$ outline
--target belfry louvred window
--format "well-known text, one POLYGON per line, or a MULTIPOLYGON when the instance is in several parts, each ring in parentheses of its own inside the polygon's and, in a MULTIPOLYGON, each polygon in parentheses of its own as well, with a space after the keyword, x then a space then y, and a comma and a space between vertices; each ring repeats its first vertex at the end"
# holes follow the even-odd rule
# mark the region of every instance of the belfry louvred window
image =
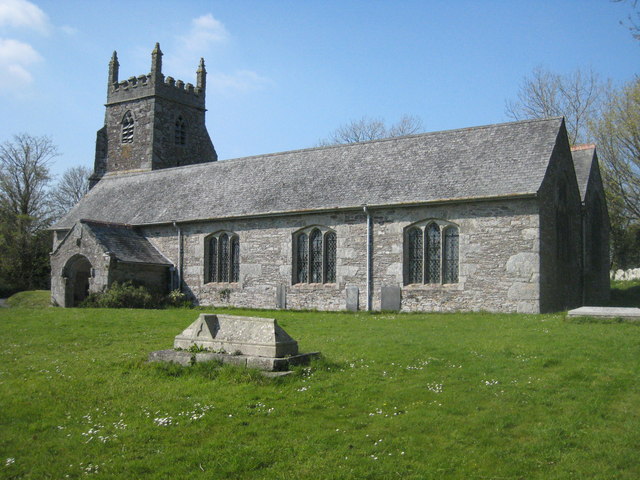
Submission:
POLYGON ((335 232, 329 230, 324 227, 312 227, 296 234, 294 237, 294 276, 293 283, 335 283, 336 279, 336 256, 337 238, 335 232))
POLYGON ((212 282, 231 283, 239 281, 240 258, 240 250, 239 239, 237 235, 229 232, 221 232, 208 237, 205 243, 205 255, 206 259, 205 270, 205 282, 208 283, 212 282))
POLYGON ((134 134, 134 120, 132 115, 130 111, 127 111, 124 116, 122 122, 122 143, 132 143, 134 134))
POLYGON ((405 285, 414 284, 444 284, 457 283, 459 279, 459 227, 444 222, 424 221, 408 228, 405 233, 405 241, 404 281, 405 285))

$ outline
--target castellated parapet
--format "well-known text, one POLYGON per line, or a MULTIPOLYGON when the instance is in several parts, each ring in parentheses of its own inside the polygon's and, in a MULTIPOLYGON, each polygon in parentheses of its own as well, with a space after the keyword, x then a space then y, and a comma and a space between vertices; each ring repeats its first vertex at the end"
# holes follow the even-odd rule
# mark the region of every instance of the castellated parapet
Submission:
POLYGON ((206 69, 202 58, 196 72, 196 86, 162 74, 162 53, 157 43, 152 53, 151 71, 147 74, 130 77, 126 80, 119 80, 119 64, 116 51, 114 52, 109 64, 105 125, 97 132, 95 166, 90 185, 94 185, 104 176, 136 171, 146 171, 213 161, 218 159, 205 125, 206 69))
MULTIPOLYGON (((153 96, 161 97, 176 102, 196 108, 205 109, 205 89, 199 86, 195 86, 191 83, 186 83, 181 80, 176 80, 170 76, 165 77, 162 75, 157 79, 150 73, 146 75, 133 76, 126 80, 118 81, 117 80, 109 85, 107 100, 107 105, 110 105, 153 96)), ((204 68, 204 62, 201 60, 201 67, 204 68)))

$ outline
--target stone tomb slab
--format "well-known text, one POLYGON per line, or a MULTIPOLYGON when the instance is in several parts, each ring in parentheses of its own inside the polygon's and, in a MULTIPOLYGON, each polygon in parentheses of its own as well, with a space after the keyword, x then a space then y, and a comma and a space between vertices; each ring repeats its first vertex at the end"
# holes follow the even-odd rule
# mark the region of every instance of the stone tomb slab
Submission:
POLYGON ((266 371, 285 371, 292 365, 307 364, 311 358, 319 356, 319 352, 299 354, 297 342, 280 327, 275 319, 215 314, 202 314, 188 328, 174 338, 174 350, 166 350, 151 352, 148 359, 151 362, 174 362, 185 366, 200 362, 218 360, 224 363, 239 365, 266 371))
POLYGON ((243 355, 234 355, 211 352, 203 352, 193 353, 182 350, 167 349, 167 350, 156 351, 149 353, 148 362, 172 362, 185 366, 189 366, 195 363, 217 360, 223 363, 241 366, 265 371, 278 372, 286 371, 292 366, 308 364, 311 359, 319 356, 318 352, 300 354, 283 358, 263 357, 243 355))
POLYGON ((174 348, 189 349, 195 346, 214 352, 246 355, 251 356, 279 358, 298 354, 298 344, 277 323, 275 319, 266 318, 211 314, 203 314, 179 335, 175 337, 174 348))
POLYGON ((612 307, 583 306, 579 308, 568 311, 566 316, 569 318, 581 317, 604 318, 619 318, 626 321, 636 322, 640 322, 640 308, 612 307))

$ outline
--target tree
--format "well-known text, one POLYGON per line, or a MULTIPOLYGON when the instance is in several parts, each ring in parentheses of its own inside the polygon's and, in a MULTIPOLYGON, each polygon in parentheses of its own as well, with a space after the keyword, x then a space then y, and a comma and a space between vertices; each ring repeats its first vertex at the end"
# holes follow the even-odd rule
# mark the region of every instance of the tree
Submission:
POLYGON ((331 133, 326 139, 320 140, 319 146, 354 143, 413 134, 418 133, 422 130, 422 122, 418 117, 409 115, 404 115, 397 123, 387 127, 382 119, 372 119, 367 117, 363 117, 358 120, 353 120, 339 127, 331 133))
MULTIPOLYGON (((636 40, 640 40, 640 10, 638 10, 638 0, 631 0, 629 2, 634 10, 635 15, 636 19, 633 15, 629 14, 627 18, 628 23, 626 25, 624 21, 620 21, 620 24, 626 26, 630 31, 632 35, 636 40)), ((613 2, 618 3, 626 3, 628 0, 612 0, 613 2)))
POLYGON ((14 135, 13 141, 6 141, 0 145, 0 248, 3 252, 0 258, 0 289, 19 290, 45 287, 48 281, 48 254, 50 247, 48 231, 44 230, 49 226, 52 218, 47 189, 50 182, 49 163, 59 152, 48 137, 36 137, 26 134, 14 135))
POLYGON ((569 137, 569 141, 573 145, 585 142, 588 137, 588 123, 598 116, 601 103, 606 93, 610 88, 608 82, 603 82, 596 73, 591 70, 585 71, 579 69, 568 75, 560 75, 539 67, 534 69, 531 75, 524 78, 518 92, 518 100, 506 102, 506 115, 515 120, 564 116, 569 137))
MULTIPOLYGON (((629 236, 625 232, 632 225, 640 224, 640 76, 618 90, 611 93, 605 102, 601 116, 591 123, 591 129, 598 145, 598 153, 603 163, 603 170, 609 208, 612 221, 614 243, 621 246, 615 250, 620 252, 629 236)), ((619 259, 614 251, 614 261, 620 265, 619 259)))
POLYGON ((56 217, 60 217, 69 211, 89 190, 89 177, 92 173, 91 170, 83 166, 76 166, 68 169, 64 172, 62 177, 51 193, 51 199, 52 207, 56 213, 56 217))

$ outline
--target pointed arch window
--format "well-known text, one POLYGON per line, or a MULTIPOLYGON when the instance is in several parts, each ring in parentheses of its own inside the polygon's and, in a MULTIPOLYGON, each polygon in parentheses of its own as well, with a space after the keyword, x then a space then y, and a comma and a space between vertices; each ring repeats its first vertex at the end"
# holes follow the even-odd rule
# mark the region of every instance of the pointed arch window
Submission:
POLYGON ((294 276, 293 283, 335 283, 336 279, 336 254, 337 240, 336 233, 324 227, 313 227, 297 233, 294 237, 294 276))
POLYGON ((413 225, 405 231, 404 281, 405 285, 414 284, 442 284, 457 283, 459 279, 459 231, 458 227, 447 222, 441 221, 427 220, 413 225))
POLYGON ((122 143, 132 143, 134 134, 134 120, 131 111, 127 111, 124 116, 121 124, 122 130, 122 143))
POLYGON ((239 281, 240 258, 240 247, 239 238, 236 234, 228 232, 220 232, 207 237, 205 244, 205 283, 215 282, 222 283, 233 283, 239 281))
POLYGON ((180 116, 175 120, 174 137, 174 141, 175 145, 186 145, 186 125, 184 120, 182 116, 180 116))

